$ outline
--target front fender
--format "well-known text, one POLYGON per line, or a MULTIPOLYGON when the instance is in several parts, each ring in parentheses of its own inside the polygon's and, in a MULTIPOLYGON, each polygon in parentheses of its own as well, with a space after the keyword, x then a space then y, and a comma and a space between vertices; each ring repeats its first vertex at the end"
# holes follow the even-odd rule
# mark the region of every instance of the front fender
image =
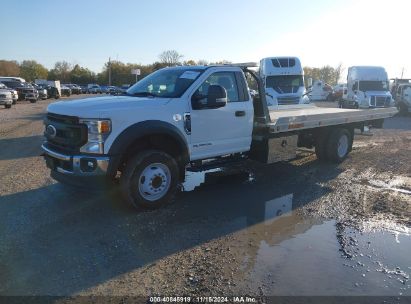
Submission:
POLYGON ((183 153, 182 157, 184 161, 188 162, 189 158, 189 154, 188 145, 186 139, 180 130, 175 126, 169 123, 163 121, 153 120, 149 120, 134 124, 130 126, 121 132, 113 142, 108 152, 108 155, 119 155, 123 154, 126 149, 138 139, 151 134, 163 134, 167 135, 171 137, 179 144, 182 149, 183 153))

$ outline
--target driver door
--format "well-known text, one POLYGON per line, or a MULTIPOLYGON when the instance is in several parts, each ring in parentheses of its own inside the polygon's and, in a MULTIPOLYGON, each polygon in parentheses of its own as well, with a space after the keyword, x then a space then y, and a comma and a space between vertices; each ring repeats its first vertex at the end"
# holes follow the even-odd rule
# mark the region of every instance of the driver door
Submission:
POLYGON ((221 108, 191 110, 191 160, 204 159, 227 154, 248 151, 250 148, 252 135, 253 121, 253 106, 244 77, 242 72, 236 71, 215 72, 209 75, 205 81, 198 87, 193 96, 199 96, 206 98, 209 85, 220 85, 227 91, 227 104, 221 108))

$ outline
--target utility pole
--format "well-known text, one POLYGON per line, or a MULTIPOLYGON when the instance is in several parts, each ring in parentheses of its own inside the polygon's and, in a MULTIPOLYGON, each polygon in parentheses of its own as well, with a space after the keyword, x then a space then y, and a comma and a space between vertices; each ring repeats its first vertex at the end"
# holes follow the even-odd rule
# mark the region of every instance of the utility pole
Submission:
POLYGON ((403 79, 404 67, 402 68, 401 79, 403 79))
POLYGON ((108 72, 109 86, 111 86, 111 57, 109 57, 108 68, 108 72))

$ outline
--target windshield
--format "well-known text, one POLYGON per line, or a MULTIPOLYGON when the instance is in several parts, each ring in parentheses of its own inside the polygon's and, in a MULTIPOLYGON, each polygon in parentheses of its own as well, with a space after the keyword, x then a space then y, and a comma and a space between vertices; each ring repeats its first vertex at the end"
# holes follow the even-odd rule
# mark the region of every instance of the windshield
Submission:
POLYGON ((296 93, 300 87, 301 87, 305 84, 303 84, 303 79, 302 75, 281 75, 277 76, 268 76, 266 79, 266 88, 271 88, 275 90, 276 92, 281 93, 296 93))
POLYGON ((367 91, 388 91, 388 81, 359 81, 359 90, 364 92, 367 91))
POLYGON ((177 98, 181 96, 203 71, 204 70, 198 69, 166 68, 155 72, 142 79, 127 90, 127 95, 140 96, 149 96, 169 98, 177 98))

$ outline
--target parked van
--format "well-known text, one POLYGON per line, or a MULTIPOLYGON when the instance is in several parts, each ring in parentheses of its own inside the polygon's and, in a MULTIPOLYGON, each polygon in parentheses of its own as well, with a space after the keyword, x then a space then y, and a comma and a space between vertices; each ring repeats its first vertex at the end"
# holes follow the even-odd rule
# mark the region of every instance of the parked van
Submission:
POLYGON ((323 101, 328 100, 328 101, 332 100, 333 93, 333 89, 331 86, 320 80, 316 80, 313 84, 308 90, 309 92, 308 96, 311 101, 323 101))
POLYGON ((394 105, 392 96, 389 89, 389 79, 387 73, 383 67, 373 66, 353 66, 348 69, 347 82, 347 94, 342 104, 343 107, 363 108, 384 107, 389 107, 394 105))
POLYGON ((268 58, 263 58, 260 62, 259 73, 261 78, 262 78, 265 89, 267 103, 269 107, 274 107, 306 103, 310 103, 308 97, 302 95, 305 93, 304 80, 304 75, 300 60, 296 57, 270 57, 268 58))

